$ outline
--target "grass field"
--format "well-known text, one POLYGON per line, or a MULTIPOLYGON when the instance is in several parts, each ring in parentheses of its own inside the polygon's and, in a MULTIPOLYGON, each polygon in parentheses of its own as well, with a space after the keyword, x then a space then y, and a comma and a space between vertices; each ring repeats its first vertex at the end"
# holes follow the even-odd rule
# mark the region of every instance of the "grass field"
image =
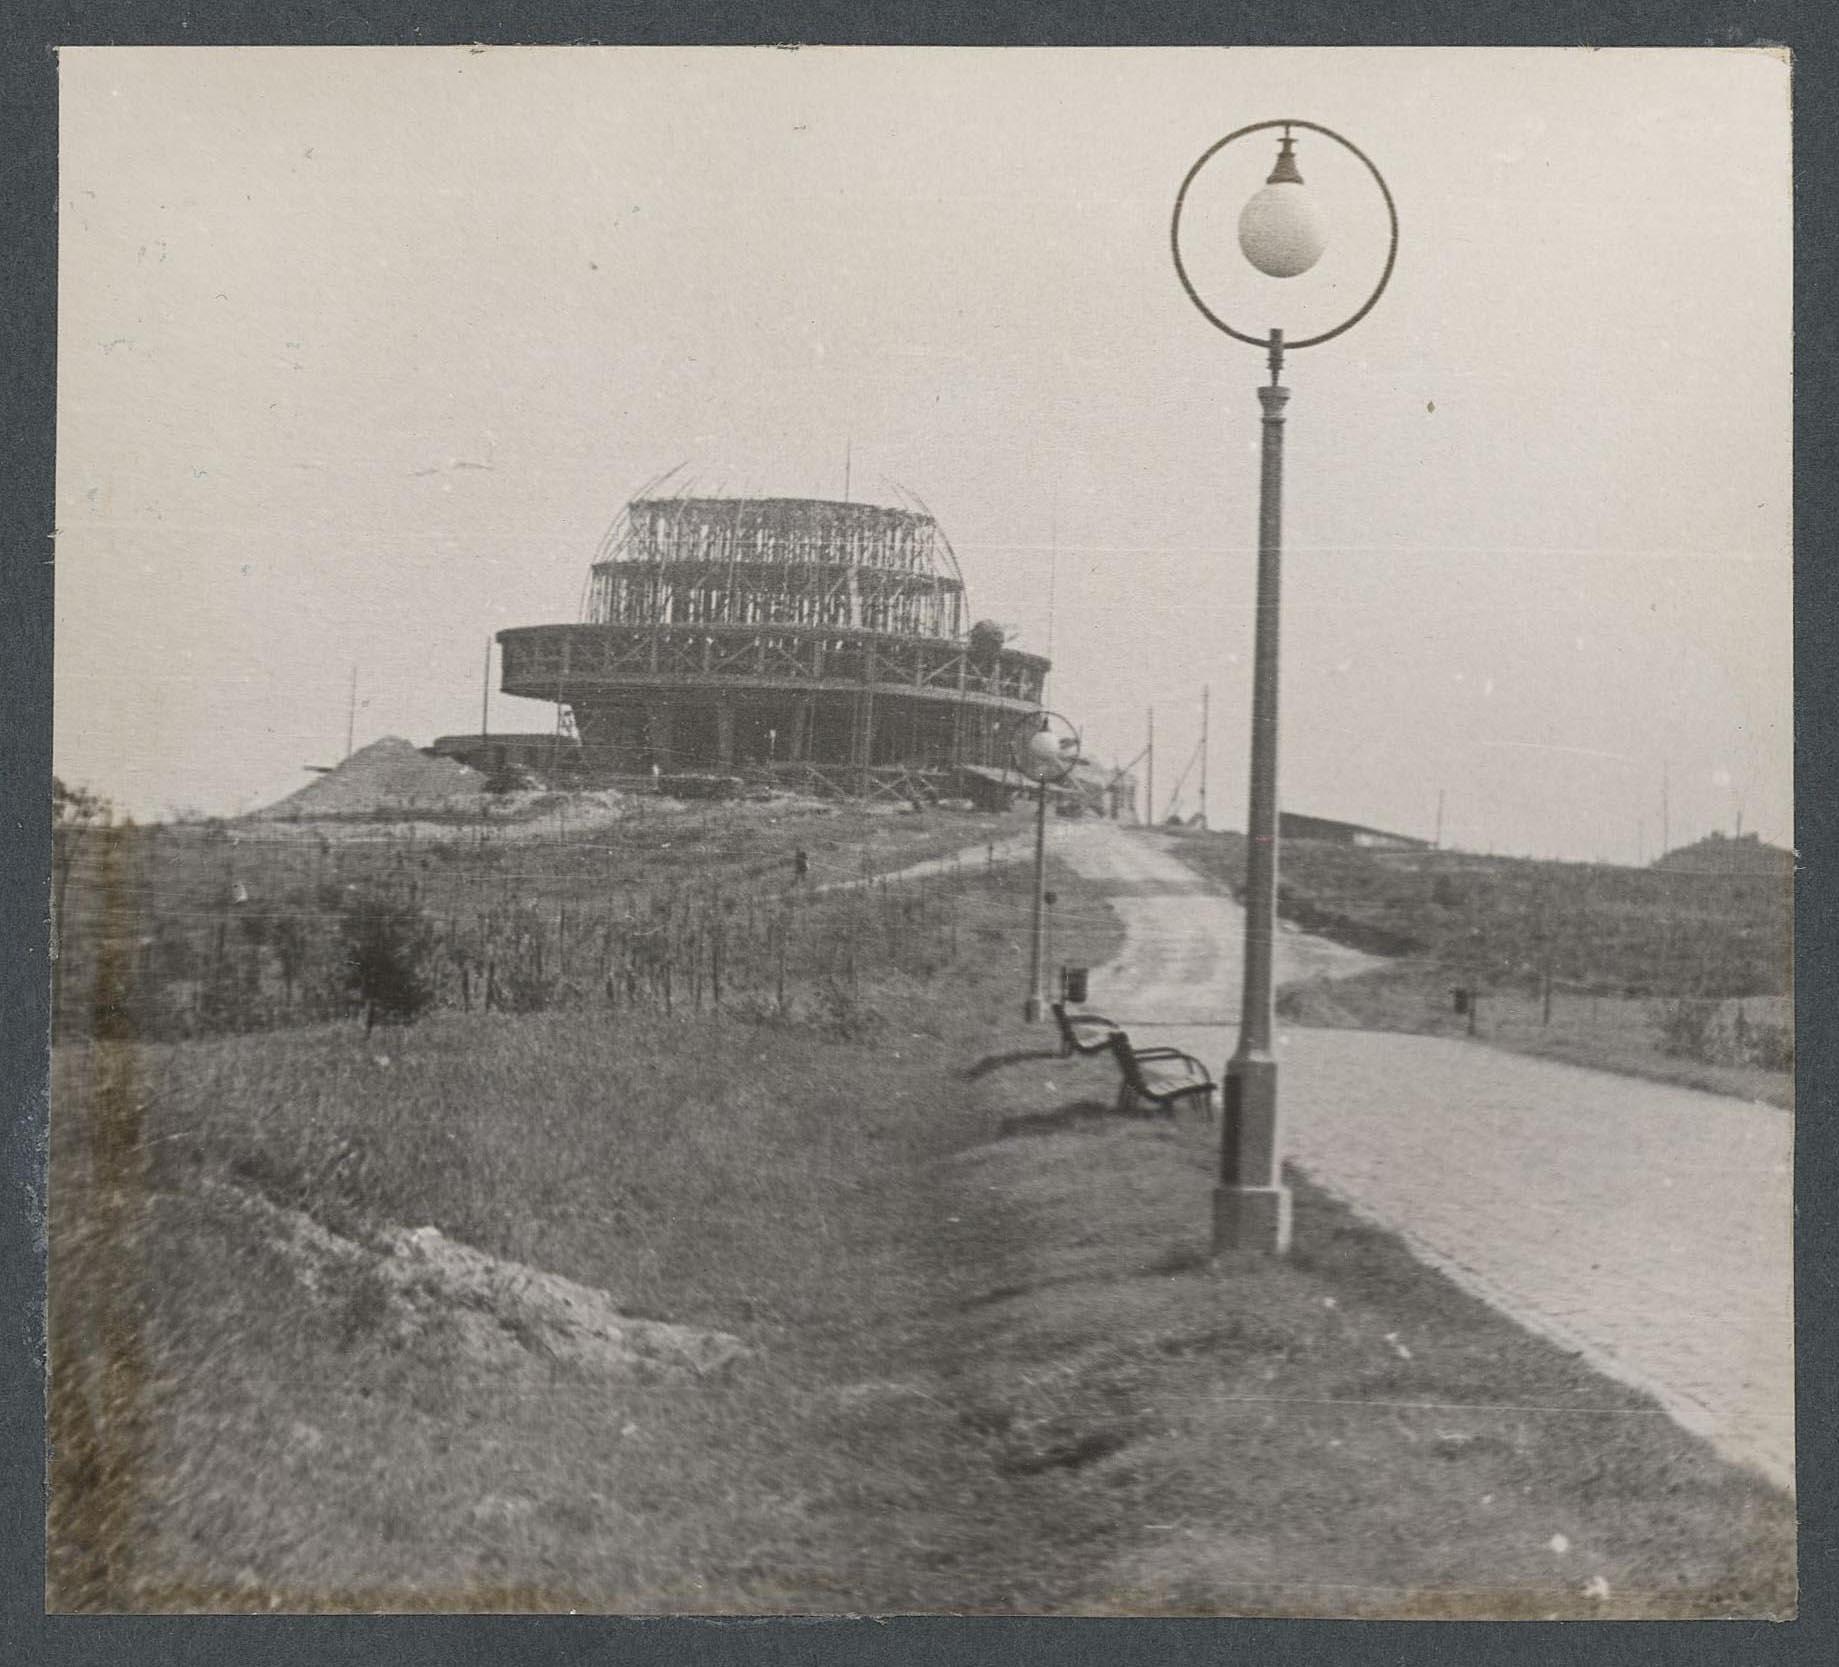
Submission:
MULTIPOLYGON (((1514 987, 1491 989, 1481 996, 1472 1033, 1468 1017, 1454 1012, 1448 970, 1415 962, 1387 966, 1330 983, 1296 984, 1279 993, 1279 1011, 1287 1021, 1305 1026, 1398 1031, 1415 1034, 1473 1037, 1488 1045, 1588 1067, 1794 1108, 1794 1073, 1747 1063, 1709 1061, 1667 1053, 1661 1039, 1665 1005, 1650 999, 1554 992, 1548 1017, 1542 993, 1514 987)), ((1744 1012, 1751 1023, 1779 1029, 1792 1027, 1792 1015, 1786 998, 1758 997, 1719 1005, 1727 1013, 1744 1012)))
POLYGON ((424 918, 430 943, 427 968, 437 1006, 460 1008, 486 1003, 488 978, 508 1005, 549 1005, 616 979, 648 982, 668 962, 673 1001, 725 976, 730 988, 777 986, 779 918, 799 849, 808 857, 806 889, 888 873, 914 862, 1012 836, 1026 821, 933 809, 917 814, 791 799, 767 804, 685 804, 642 796, 608 805, 600 796, 548 795, 553 807, 511 833, 502 825, 415 830, 362 818, 319 824, 214 823, 104 828, 60 841, 61 914, 55 1026, 58 1036, 79 1039, 99 1033, 166 1039, 274 1028, 337 1017, 351 1010, 343 978, 342 915, 356 897, 384 897, 424 918))
MULTIPOLYGON (((1564 986, 1587 992, 1658 998, 1731 998, 1786 994, 1792 977, 1792 874, 1720 873, 1499 857, 1452 850, 1388 851, 1293 838, 1282 846, 1279 910, 1296 924, 1375 954, 1427 957, 1487 987, 1550 976, 1564 986)), ((1244 835, 1168 829, 1160 834, 1178 856, 1236 891, 1244 880, 1244 835)))
MULTIPOLYGON (((1284 846, 1280 914, 1308 930, 1387 958, 1389 963, 1355 977, 1289 987, 1278 998, 1284 1018, 1301 1025, 1466 1036, 1501 1048, 1793 1108, 1790 887, 1782 880, 1476 857, 1462 852, 1385 853, 1293 840, 1284 846), (1457 986, 1479 993, 1475 1025, 1454 1007, 1457 986), (1667 1026, 1681 1012, 1697 1025, 1667 1026)), ((1198 871, 1236 889, 1243 884, 1243 838, 1237 835, 1169 831, 1169 849, 1198 871)))
MULTIPOLYGON (((1116 1119, 1104 1061, 1062 1061, 1019 1019, 1026 876, 1005 870, 955 881, 957 939, 863 931, 857 983, 771 1007, 442 1012, 409 1029, 329 1024, 160 1044, 107 1041, 58 1048, 53 1089, 53 1605, 169 1609, 606 1609, 633 1612, 1025 1611, 1669 1615, 1784 1613, 1793 1606, 1793 1504, 1680 1431, 1652 1404, 1519 1330, 1302 1185, 1295 1256, 1285 1264, 1209 1265, 1205 1254, 1214 1129, 1116 1119), (419 1227, 610 1293, 623 1311, 730 1332, 751 1352, 708 1378, 605 1376, 516 1340, 482 1355, 461 1314, 405 1332, 362 1261, 312 1277, 265 1225, 279 1209, 360 1244, 388 1225, 419 1227)), ((1057 872, 1056 959, 1102 965, 1120 939, 1103 901, 1057 872)))
MULTIPOLYGON (((57 1050, 53 1158, 54 1598, 67 1606, 769 1608, 847 1606, 860 1591, 899 1607, 908 1537, 963 1532, 953 1500, 883 1544, 862 1544, 876 1478, 899 1471, 914 1490, 928 1485, 932 1458, 902 1460, 873 1404, 877 1359, 910 1338, 934 1269, 926 1244, 945 1215, 934 1164, 966 1135, 954 1079, 967 1047, 1014 1035, 1026 893, 1010 869, 964 882, 955 977, 936 961, 900 966, 884 932, 863 933, 859 981, 776 1009, 442 1014, 407 1030, 335 1024, 154 1046, 112 1041, 57 1050), (362 1276, 309 1290, 236 1193, 303 1211, 336 1233, 429 1224, 470 1245, 610 1291, 624 1311, 732 1330, 756 1352, 744 1376, 708 1385, 602 1383, 533 1357, 513 1369, 474 1360, 440 1327, 403 1345, 362 1276)), ((1107 914, 1058 910, 1067 953, 1102 958, 1116 942, 1107 914)), ((844 894, 813 903, 834 927, 880 901, 844 894)))

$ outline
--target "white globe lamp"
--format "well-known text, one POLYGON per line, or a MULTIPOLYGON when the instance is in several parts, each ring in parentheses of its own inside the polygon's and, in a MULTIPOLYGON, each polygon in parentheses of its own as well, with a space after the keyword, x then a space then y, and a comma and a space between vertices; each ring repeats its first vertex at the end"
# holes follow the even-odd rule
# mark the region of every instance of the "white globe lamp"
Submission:
POLYGON ((1028 738, 1026 749, 1030 766, 1029 774, 1038 780, 1051 780, 1064 773, 1066 763, 1060 739, 1051 730, 1043 728, 1028 738))
POLYGON ((1300 275, 1315 266, 1327 244, 1327 227, 1318 205, 1301 178, 1293 152, 1294 140, 1286 130, 1281 139, 1278 160, 1264 187, 1248 201, 1239 218, 1238 231, 1241 249, 1248 261, 1264 275, 1281 279, 1300 275))

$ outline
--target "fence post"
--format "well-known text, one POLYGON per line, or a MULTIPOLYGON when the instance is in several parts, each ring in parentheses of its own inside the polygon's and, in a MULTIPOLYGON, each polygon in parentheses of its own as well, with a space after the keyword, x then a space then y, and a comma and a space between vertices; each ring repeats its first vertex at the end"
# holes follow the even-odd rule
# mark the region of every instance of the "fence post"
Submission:
POLYGON ((777 1001, 779 1010, 784 1013, 786 1005, 787 943, 791 918, 791 905, 788 899, 778 927, 777 962, 777 1001))

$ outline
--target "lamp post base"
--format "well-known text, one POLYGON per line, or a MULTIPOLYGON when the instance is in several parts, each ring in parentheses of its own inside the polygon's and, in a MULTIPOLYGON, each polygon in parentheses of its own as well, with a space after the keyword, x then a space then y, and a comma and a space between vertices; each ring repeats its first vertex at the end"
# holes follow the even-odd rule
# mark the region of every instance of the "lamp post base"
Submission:
POLYGON ((1043 998, 1038 994, 1033 994, 1026 999, 1024 1009, 1024 1020, 1028 1023, 1039 1023, 1044 1019, 1046 1009, 1043 998))
POLYGON ((1213 1196, 1213 1254, 1233 1254, 1288 1255, 1292 1233, 1292 1194, 1286 1186, 1242 1187, 1223 1184, 1216 1186, 1213 1196))

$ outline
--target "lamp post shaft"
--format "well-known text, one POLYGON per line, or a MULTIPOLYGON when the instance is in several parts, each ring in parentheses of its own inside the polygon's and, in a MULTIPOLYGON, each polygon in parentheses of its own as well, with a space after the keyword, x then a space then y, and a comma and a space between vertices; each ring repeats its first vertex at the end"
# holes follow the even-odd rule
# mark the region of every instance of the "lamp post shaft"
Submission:
POLYGON ((1047 783, 1043 780, 1037 787, 1029 991, 1025 1006, 1025 1018, 1029 1023, 1039 1022, 1045 1015, 1044 979, 1046 950, 1045 854, 1047 783))
POLYGON ((1225 1076, 1220 1183, 1215 1190, 1214 1250, 1287 1253, 1291 1230, 1291 1198, 1281 1181, 1276 1059, 1274 1049, 1274 970, 1279 832, 1278 777, 1278 721, 1284 424, 1289 390, 1281 385, 1283 335, 1273 330, 1269 343, 1270 383, 1257 389, 1263 413, 1245 910, 1244 964, 1239 1037, 1225 1076))

